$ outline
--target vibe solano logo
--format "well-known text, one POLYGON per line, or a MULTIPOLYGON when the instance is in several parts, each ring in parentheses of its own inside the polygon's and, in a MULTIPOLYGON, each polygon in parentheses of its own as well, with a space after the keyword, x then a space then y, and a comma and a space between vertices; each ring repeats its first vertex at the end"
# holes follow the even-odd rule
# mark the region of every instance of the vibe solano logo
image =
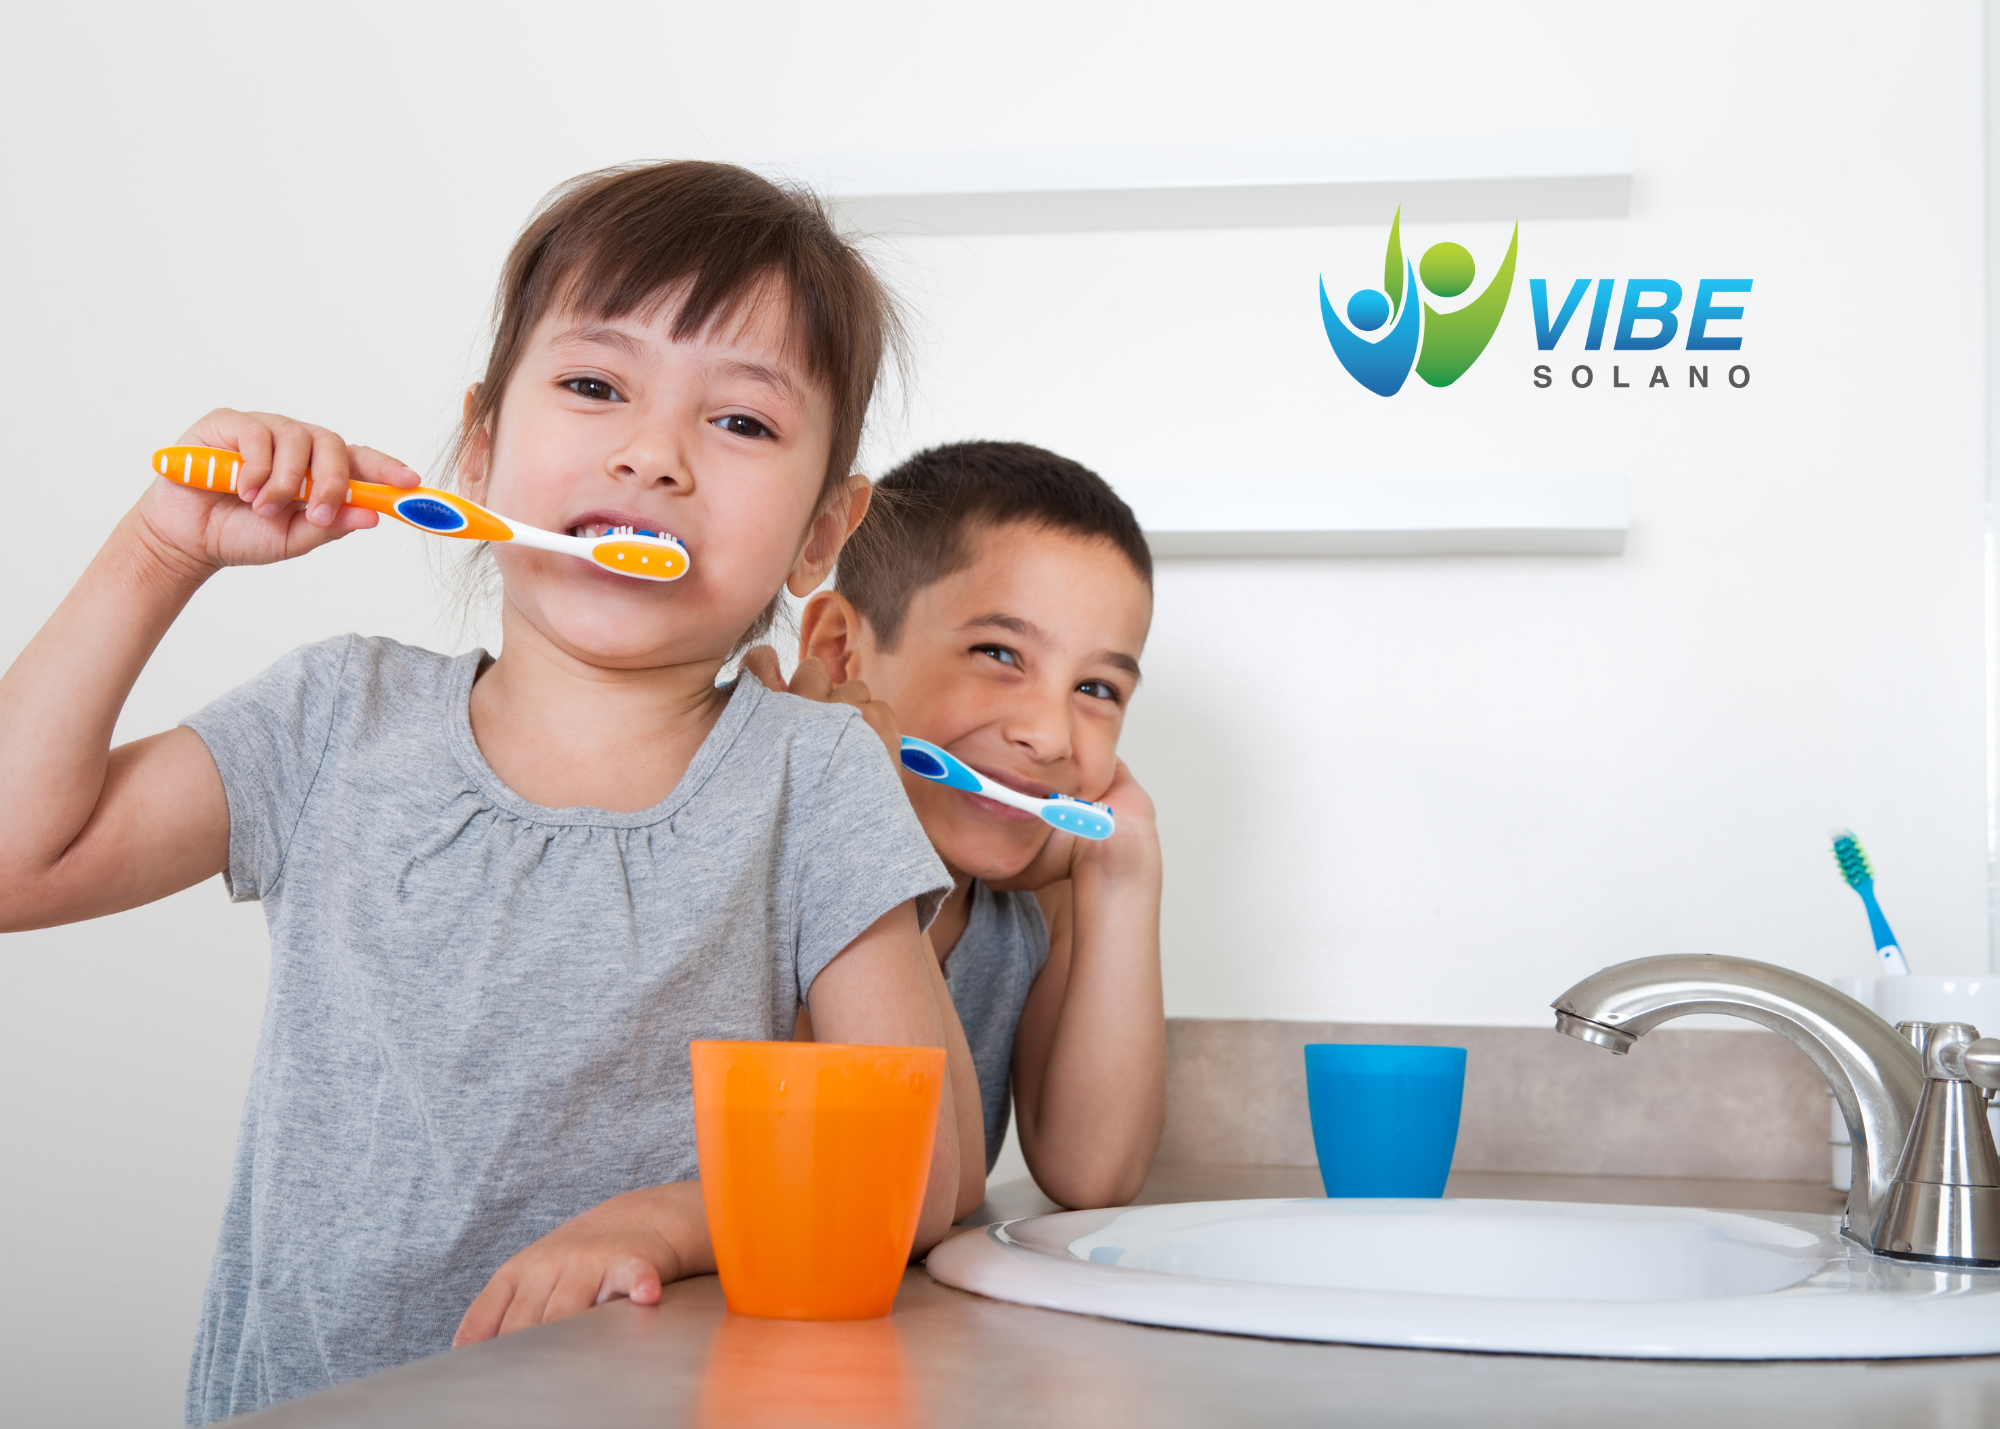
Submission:
POLYGON ((1494 335, 1510 295, 1518 248, 1518 223, 1497 272, 1477 298, 1447 313, 1422 300, 1417 287, 1441 299, 1453 299, 1471 289, 1476 275, 1475 259, 1465 247, 1453 242, 1434 243, 1413 266, 1401 251, 1399 206, 1392 221, 1385 258, 1383 288, 1362 288, 1348 299, 1344 322, 1327 297, 1323 276, 1319 286, 1320 307, 1327 336, 1342 365, 1362 386, 1384 397, 1398 393, 1412 370, 1432 387, 1449 387, 1473 365, 1494 335), (1362 336, 1386 327, 1390 330, 1375 340, 1362 336))

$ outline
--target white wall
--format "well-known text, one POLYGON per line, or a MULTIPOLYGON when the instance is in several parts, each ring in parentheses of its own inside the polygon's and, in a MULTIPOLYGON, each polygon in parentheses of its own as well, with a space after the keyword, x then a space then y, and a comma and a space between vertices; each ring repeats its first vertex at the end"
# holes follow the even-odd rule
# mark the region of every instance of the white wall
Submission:
MULTIPOLYGON (((5 20, 0 387, 12 532, 0 570, 0 659, 20 648, 138 488, 144 455, 217 403, 296 412, 417 461, 436 456, 474 361, 496 264, 536 197, 573 172, 631 157, 1631 127, 1639 168, 1630 220, 1523 224, 1520 279, 1494 347, 1456 387, 1376 400, 1340 373, 1318 328, 1314 279, 1343 295, 1380 264, 1382 228, 909 240, 889 256, 918 312, 923 364, 907 425, 877 434, 874 461, 947 436, 1024 437, 1073 453, 1122 486, 1160 475, 1628 472, 1636 518, 1624 558, 1167 564, 1128 754, 1161 803, 1169 853, 1168 1002, 1174 1014, 1540 1024, 1551 995, 1605 961, 1687 947, 1750 954, 1824 974, 1867 970, 1866 925, 1828 866, 1826 827, 1852 822, 1878 861, 1886 907, 1920 970, 1981 968, 1986 940, 1982 569, 1982 98, 1978 7, 1773 4, 867 7, 607 5, 25 7, 5 20), (1751 276, 1747 392, 1532 391, 1528 276, 1751 276)), ((208 888, 102 923, 0 940, 0 1403, 22 1422, 126 1424, 173 1417, 263 995, 261 921, 208 888)), ((229 575, 202 595, 132 699, 127 731, 160 728, 301 641, 353 627, 445 643, 416 535, 375 532, 292 568, 229 575)), ((1505 228, 1411 221, 1409 246, 1454 237, 1491 264, 1505 228)))

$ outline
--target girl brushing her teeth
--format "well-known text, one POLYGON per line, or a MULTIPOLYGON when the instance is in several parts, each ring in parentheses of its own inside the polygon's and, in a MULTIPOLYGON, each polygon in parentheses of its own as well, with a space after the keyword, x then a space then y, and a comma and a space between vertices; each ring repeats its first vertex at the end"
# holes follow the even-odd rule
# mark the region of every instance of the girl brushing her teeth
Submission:
POLYGON ((674 533, 692 553, 691 573, 669 585, 629 580, 575 558, 505 545, 492 551, 504 586, 503 652, 454 657, 354 635, 303 648, 174 729, 111 749, 119 709, 158 641, 194 592, 223 568, 299 557, 377 518, 341 502, 349 478, 414 486, 414 470, 321 428, 275 416, 218 410, 183 439, 243 453, 238 495, 154 482, 0 687, 0 928, 44 927, 131 908, 222 873, 235 900, 262 899, 273 938, 269 1001, 189 1383, 189 1422, 218 1420, 450 1346, 542 1322, 621 1294, 649 1304, 668 1280, 713 1269, 697 1181, 687 1046, 690 1038, 782 1039, 806 1002, 823 1041, 946 1046, 951 1070, 916 1250, 925 1251, 978 1193, 977 1129, 963 1158, 953 1105, 977 1105, 966 1047, 921 934, 949 887, 882 746, 854 711, 714 681, 728 657, 767 624, 781 589, 812 591, 867 508, 868 485, 849 471, 895 315, 884 289, 811 201, 731 166, 681 162, 587 176, 566 187, 528 226, 507 261, 486 377, 469 396, 457 471, 467 495, 505 515, 578 535, 626 525, 674 533))

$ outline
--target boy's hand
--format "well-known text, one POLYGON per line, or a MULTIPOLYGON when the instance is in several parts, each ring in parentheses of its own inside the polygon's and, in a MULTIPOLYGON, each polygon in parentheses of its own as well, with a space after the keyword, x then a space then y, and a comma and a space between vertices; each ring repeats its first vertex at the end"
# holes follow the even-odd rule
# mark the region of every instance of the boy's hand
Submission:
POLYGON ((235 492, 211 492, 156 478, 138 507, 147 532, 167 558, 191 565, 203 575, 225 566, 264 564, 301 555, 349 532, 377 525, 377 513, 343 504, 349 480, 365 480, 408 488, 419 485, 419 474, 401 462, 368 448, 351 446, 329 430, 276 415, 219 409, 192 426, 178 443, 236 450, 244 457, 235 492), (313 480, 310 509, 294 504, 307 477, 313 480))
MULTIPOLYGON (((574 1217, 504 1262, 466 1311, 452 1341, 457 1347, 558 1319, 623 1296, 642 1306, 659 1302, 663 1284, 713 1266, 691 1265, 673 1242, 688 1239, 689 1197, 695 1215, 700 1216, 699 1183, 684 1182, 622 1193, 574 1217)), ((705 1243, 705 1221, 698 1236, 705 1243)))
POLYGON ((1137 875, 1157 876, 1160 860, 1153 802, 1120 759, 1111 786, 1094 801, 1113 807, 1116 830, 1108 840, 1089 840, 1054 830, 1035 859, 1014 878, 992 881, 987 885, 995 891, 1035 891, 1075 877, 1079 871, 1086 870, 1115 878, 1137 875))
POLYGON ((845 703, 859 710, 864 720, 882 740, 894 763, 900 764, 901 736, 893 709, 885 702, 873 699, 868 686, 860 680, 851 680, 836 687, 822 662, 815 657, 807 657, 800 662, 790 682, 783 677, 778 657, 774 649, 768 645, 752 648, 741 661, 742 669, 756 677, 772 692, 788 693, 817 702, 845 703))

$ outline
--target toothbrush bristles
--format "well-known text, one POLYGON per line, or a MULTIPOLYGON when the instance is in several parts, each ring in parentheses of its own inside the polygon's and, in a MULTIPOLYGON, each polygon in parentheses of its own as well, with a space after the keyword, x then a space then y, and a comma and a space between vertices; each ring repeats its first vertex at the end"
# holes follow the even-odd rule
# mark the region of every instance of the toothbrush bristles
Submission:
POLYGON ((1872 868, 1857 839, 1850 830, 1841 829, 1835 832, 1833 839, 1833 853, 1842 875, 1850 885, 1872 880, 1872 868))

